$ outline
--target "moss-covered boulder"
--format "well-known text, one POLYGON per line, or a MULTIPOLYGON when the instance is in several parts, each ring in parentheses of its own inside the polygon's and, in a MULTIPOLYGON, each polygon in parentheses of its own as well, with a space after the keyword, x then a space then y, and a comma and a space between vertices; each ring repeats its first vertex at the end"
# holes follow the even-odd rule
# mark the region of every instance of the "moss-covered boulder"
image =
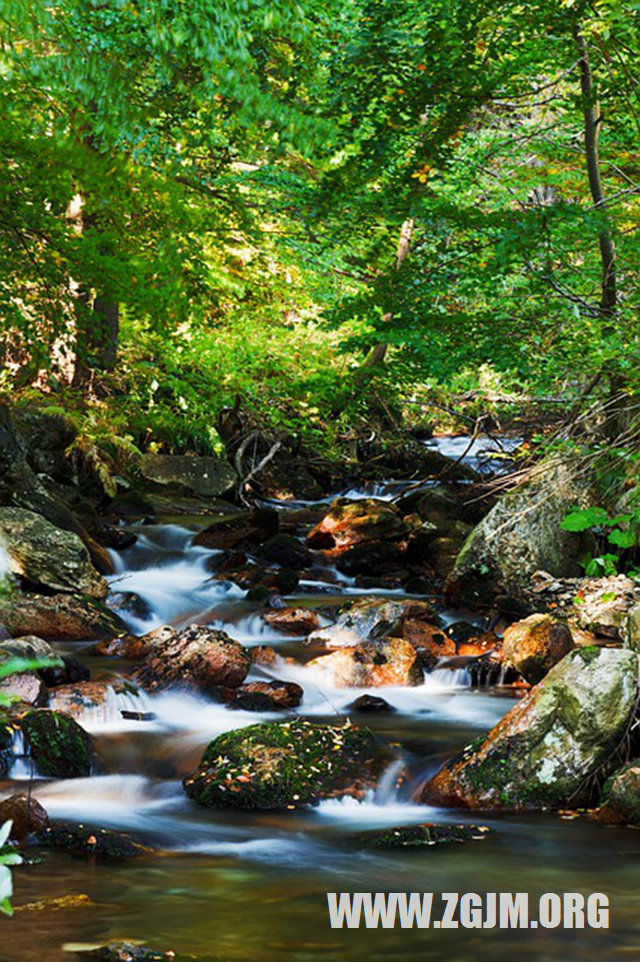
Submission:
POLYGON ((604 787, 601 804, 591 815, 595 820, 610 823, 624 823, 632 825, 640 825, 640 759, 635 759, 624 766, 607 780, 604 787))
POLYGON ((271 810, 294 809, 313 804, 325 798, 346 794, 357 795, 373 784, 388 755, 370 731, 349 726, 324 725, 305 720, 296 720, 255 725, 223 734, 210 743, 197 770, 183 782, 187 795, 200 804, 215 808, 271 810))
POLYGON ((572 632, 565 622, 548 614, 538 613, 511 625, 505 632, 503 646, 503 659, 506 664, 510 665, 532 684, 537 684, 553 666, 562 660, 574 647, 572 632))
POLYGON ((41 774, 55 778, 73 778, 89 776, 94 766, 95 756, 91 736, 70 716, 61 712, 45 709, 37 709, 24 715, 21 722, 22 731, 32 756, 41 774))
POLYGON ((474 809, 551 809, 588 801, 590 780, 610 769, 633 720, 638 694, 638 656, 628 650, 588 647, 575 650, 568 655, 484 737, 480 738, 450 762, 424 787, 423 800, 436 805, 468 807, 474 809))
POLYGON ((21 508, 0 507, 0 539, 8 555, 12 571, 32 584, 63 592, 79 593, 98 598, 106 597, 108 589, 107 583, 93 566, 87 549, 77 534, 54 526, 41 515, 21 508))
POLYGON ((575 506, 587 507, 593 502, 589 482, 566 465, 543 463, 535 469, 530 480, 503 495, 486 516, 473 530, 462 547, 446 583, 446 593, 451 603, 458 607, 472 607, 486 603, 492 595, 503 594, 519 597, 528 589, 533 574, 537 571, 545 571, 556 577, 571 577, 580 573, 579 562, 585 552, 585 535, 565 531, 559 526, 562 519, 575 506))
POLYGON ((40 845, 53 849, 67 851, 80 855, 84 854, 114 860, 122 860, 148 854, 153 850, 133 840, 128 834, 103 829, 97 829, 81 824, 62 822, 57 822, 43 826, 36 832, 35 839, 40 845))

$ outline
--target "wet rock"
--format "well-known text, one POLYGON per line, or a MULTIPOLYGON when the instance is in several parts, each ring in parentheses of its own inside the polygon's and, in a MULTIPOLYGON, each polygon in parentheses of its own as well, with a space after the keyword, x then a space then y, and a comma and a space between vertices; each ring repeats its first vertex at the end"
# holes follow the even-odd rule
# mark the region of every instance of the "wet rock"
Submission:
POLYGON ((299 575, 290 569, 277 567, 268 567, 263 563, 257 563, 249 559, 242 553, 233 552, 225 557, 212 559, 215 565, 215 580, 235 583, 241 588, 252 593, 250 599, 259 602, 267 601, 269 597, 275 593, 286 595, 292 593, 299 584, 299 575))
POLYGON ((447 635, 457 644, 468 641, 476 637, 481 633, 481 629, 471 623, 463 621, 458 621, 447 626, 447 635))
POLYGON ((48 596, 31 594, 15 594, 0 600, 0 622, 14 635, 35 635, 51 641, 62 640, 102 640, 129 633, 124 622, 104 605, 89 598, 62 594, 48 596))
POLYGON ((406 619, 403 626, 403 637, 418 651, 421 663, 428 671, 432 670, 442 658, 455 656, 457 652, 456 646, 452 639, 441 629, 416 619, 406 619))
POLYGON ((30 795, 15 794, 0 800, 0 825, 11 819, 12 823, 10 838, 21 843, 31 834, 47 827, 49 823, 48 814, 41 804, 30 795))
POLYGON ((515 488, 502 497, 470 534, 458 556, 453 570, 447 579, 446 592, 450 603, 457 607, 485 605, 492 596, 503 594, 518 597, 527 591, 532 575, 538 570, 545 570, 558 577, 570 577, 579 573, 579 562, 586 550, 585 536, 562 530, 560 523, 566 514, 577 505, 588 506, 591 502, 590 484, 566 466, 545 464, 536 467, 529 482, 515 488))
POLYGON ((109 685, 103 682, 96 682, 87 681, 78 683, 61 685, 50 692, 49 707, 53 710, 66 713, 78 721, 82 721, 87 715, 95 717, 100 714, 106 719, 106 710, 109 703, 114 697, 114 689, 109 685))
POLYGON ((502 651, 503 661, 514 668, 531 684, 537 684, 548 672, 556 664, 574 648, 572 633, 566 623, 547 614, 535 614, 509 627, 505 632, 502 651))
POLYGON ((62 655, 58 666, 40 669, 38 673, 49 689, 58 686, 87 681, 91 678, 91 670, 77 658, 73 656, 62 655))
POLYGON ((42 516, 20 508, 1 507, 0 512, 0 539, 4 544, 8 553, 12 571, 34 585, 41 585, 57 591, 79 593, 98 598, 104 598, 108 590, 107 584, 92 564, 86 547, 76 534, 55 527, 42 516))
POLYGON ((43 775, 55 778, 72 778, 89 777, 96 760, 91 736, 69 715, 47 709, 38 709, 25 714, 21 721, 22 731, 36 765, 43 775))
POLYGON ((306 636, 319 627, 320 621, 317 613, 309 609, 299 608, 283 608, 263 614, 264 621, 273 629, 286 635, 295 636, 306 636))
POLYGON ((309 470, 306 460, 300 458, 292 457, 283 451, 267 464, 257 477, 256 482, 262 496, 279 501, 316 501, 324 496, 324 491, 322 486, 309 470))
POLYGON ((327 675, 333 685, 338 688, 359 687, 378 687, 391 685, 414 686, 422 684, 424 679, 416 650, 410 643, 402 639, 393 637, 364 642, 357 645, 343 648, 314 659, 306 667, 318 669, 327 675))
POLYGON ((604 787, 600 807, 590 813, 595 820, 607 823, 624 823, 632 825, 640 825, 640 762, 636 759, 625 765, 606 781, 604 787))
POLYGON ((619 649, 581 648, 570 653, 484 737, 480 738, 449 763, 424 787, 423 800, 436 805, 491 809, 551 809, 588 801, 590 781, 610 769, 634 715, 638 689, 638 657, 631 652, 619 649))
POLYGON ((0 659, 3 660, 7 657, 19 658, 29 660, 37 659, 42 660, 61 661, 60 657, 53 647, 46 641, 41 638, 32 635, 3 640, 0 644, 0 659))
POLYGON ((243 684, 236 692, 229 704, 229 708, 250 711, 270 711, 295 708, 300 704, 304 693, 302 687, 295 683, 276 680, 268 681, 258 681, 243 684))
POLYGON ((151 691, 162 691, 174 687, 200 692, 206 694, 220 686, 234 688, 242 684, 248 672, 251 661, 248 653, 239 642, 232 640, 225 632, 196 625, 192 625, 181 631, 165 626, 146 635, 142 640, 145 647, 144 663, 136 674, 136 680, 144 688, 151 691))
POLYGON ((396 637, 404 637, 404 624, 433 621, 436 616, 433 606, 423 601, 387 599, 372 596, 342 605, 334 624, 314 631, 309 637, 309 643, 333 648, 353 645, 363 641, 392 634, 396 637))
POLYGON ((324 725, 300 719, 289 721, 255 725, 220 735, 210 743, 196 772, 184 780, 185 792, 199 804, 215 808, 271 810, 300 808, 327 798, 345 794, 357 796, 373 785, 384 761, 385 756, 373 734, 365 729, 324 725))
POLYGON ((101 945, 84 945, 80 947, 74 946, 73 950, 81 959, 94 959, 100 962, 180 962, 180 958, 172 950, 164 952, 148 948, 138 943, 124 940, 113 940, 101 945))
POLYGON ((330 510, 325 516, 307 535, 307 544, 313 549, 331 552, 331 556, 338 556, 358 545, 371 542, 398 543, 407 539, 411 531, 398 510, 393 504, 375 499, 365 499, 354 501, 340 498, 332 503, 330 510))
POLYGON ((138 541, 138 536, 133 532, 121 527, 103 523, 98 526, 96 536, 102 546, 120 552, 133 546, 138 541))
POLYGON ((377 587, 381 584, 388 585, 393 588, 398 587, 409 575, 408 569, 402 567, 406 547, 405 542, 396 543, 381 541, 371 541, 357 544, 340 552, 335 558, 336 569, 350 576, 363 575, 357 582, 364 587, 377 587))
POLYGON ((144 478, 158 485, 169 486, 205 497, 218 497, 232 491, 238 480, 235 470, 224 460, 213 457, 194 457, 173 455, 147 454, 142 457, 140 469, 144 478))
POLYGON ((153 616, 153 610, 148 602, 136 593, 132 592, 115 592, 110 595, 109 600, 109 607, 120 615, 130 615, 142 621, 150 620, 153 616))
POLYGON ((255 551, 259 556, 271 563, 280 565, 281 567, 298 571, 309 567, 313 562, 313 557, 310 551, 302 545, 300 541, 292 535, 284 533, 280 533, 273 536, 255 551))
POLYGON ((363 694, 357 698, 348 706, 348 710, 355 712, 376 714, 383 713, 393 713, 395 710, 386 700, 380 697, 367 694, 363 694))
POLYGON ((48 696, 47 689, 41 678, 34 672, 29 671, 12 674, 0 681, 0 696, 8 696, 15 700, 27 705, 37 706, 46 705, 48 696))
POLYGON ((469 824, 422 823, 424 824, 396 827, 379 831, 365 833, 359 838, 365 845, 377 848, 393 849, 404 848, 420 848, 433 846, 439 844, 460 843, 485 839, 490 831, 488 827, 469 824))
POLYGON ((272 667, 278 663, 280 657, 275 648, 265 645, 254 646, 249 649, 249 654, 253 664, 269 667, 272 667))
POLYGON ((279 515, 275 509, 262 508, 249 512, 221 519, 198 533, 193 539, 193 544, 216 550, 250 550, 256 546, 262 544, 279 532, 279 515))
POLYGON ((136 842, 126 834, 103 829, 96 829, 69 822, 56 822, 46 827, 42 827, 36 834, 36 841, 41 845, 49 848, 111 859, 121 860, 149 854, 150 849, 136 842))

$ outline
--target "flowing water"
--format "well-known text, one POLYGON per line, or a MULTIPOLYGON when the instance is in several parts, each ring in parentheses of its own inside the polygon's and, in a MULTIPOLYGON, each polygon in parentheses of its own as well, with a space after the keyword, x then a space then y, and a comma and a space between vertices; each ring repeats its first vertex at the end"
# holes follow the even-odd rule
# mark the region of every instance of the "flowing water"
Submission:
MULTIPOLYGON (((428 959, 461 962, 518 956, 522 960, 593 960, 636 957, 640 952, 639 898, 635 890, 640 833, 596 825, 583 818, 539 817, 486 817, 435 809, 415 802, 418 787, 454 752, 495 723, 513 705, 513 692, 473 688, 465 671, 438 670, 426 676, 422 687, 378 690, 395 709, 394 714, 361 716, 357 721, 406 746, 409 776, 398 789, 397 768, 391 768, 362 802, 350 798, 326 801, 313 810, 282 814, 213 811, 198 807, 184 795, 180 779, 194 768, 209 740, 224 731, 282 715, 238 711, 186 694, 147 695, 113 690, 107 704, 79 719, 95 738, 103 772, 91 778, 57 781, 41 779, 18 741, 10 779, 1 787, 4 795, 29 786, 51 816, 129 832, 161 853, 121 865, 59 853, 46 853, 45 863, 15 871, 16 904, 80 893, 90 896, 93 905, 62 911, 18 911, 3 927, 11 936, 10 944, 0 945, 0 962, 55 962, 72 958, 62 946, 117 938, 145 939, 155 947, 195 954, 199 959, 303 962, 428 959), (605 892, 613 905, 610 930, 508 930, 330 929, 327 910, 326 891, 469 892, 528 891, 532 900, 544 892, 605 892), (423 822, 479 822, 493 830, 482 841, 436 846, 412 852, 369 850, 357 838, 364 830, 423 822), (123 718, 122 710, 145 712, 146 722, 123 718)), ((129 591, 140 599, 134 613, 126 616, 136 634, 170 622, 178 627, 196 622, 222 628, 245 645, 271 644, 284 655, 300 654, 300 642, 270 630, 239 587, 211 579, 212 552, 192 545, 193 534, 204 522, 140 525, 136 545, 116 556, 117 572, 111 579, 113 596, 129 591)), ((348 706, 361 691, 333 689, 319 672, 283 659, 271 668, 253 667, 250 679, 275 677, 298 681, 306 692, 297 714, 334 722, 348 716, 348 706)), ((331 606, 364 593, 319 556, 313 579, 303 583, 288 603, 322 608, 325 622, 331 606)), ((128 665, 92 655, 88 645, 59 645, 90 665, 96 679, 117 681, 128 665)), ((390 484, 348 495, 396 498, 405 486, 390 484)), ((460 613, 442 611, 446 621, 461 618, 460 613)), ((459 458, 457 446, 444 454, 459 458)))

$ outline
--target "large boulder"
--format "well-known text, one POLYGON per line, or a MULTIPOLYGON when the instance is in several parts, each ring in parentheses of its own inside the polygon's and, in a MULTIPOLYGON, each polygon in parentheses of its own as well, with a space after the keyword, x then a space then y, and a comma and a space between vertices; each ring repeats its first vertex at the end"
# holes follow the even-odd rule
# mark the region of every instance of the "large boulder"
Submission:
POLYGON ((484 737, 480 738, 449 763, 424 787, 423 800, 431 804, 479 809, 552 809, 588 801, 590 780, 606 774, 632 723, 638 696, 638 656, 628 650, 587 647, 572 651, 484 737))
POLYGON ((47 709, 37 709, 24 715, 21 721, 22 732, 31 754, 41 774, 55 778, 74 778, 89 777, 94 766, 95 756, 92 740, 89 734, 69 715, 47 709))
POLYGON ((532 615, 512 625, 505 631, 502 650, 504 662, 510 665, 516 670, 530 683, 537 684, 553 666, 562 660, 574 646, 573 637, 570 629, 566 623, 548 614, 541 613, 532 615))
POLYGON ((51 596, 30 594, 15 594, 0 599, 0 623, 13 635, 34 635, 50 641, 65 640, 104 640, 127 634, 129 630, 124 622, 114 613, 101 603, 90 598, 61 594, 55 594, 51 596))
POLYGON ((144 636, 144 662, 136 674, 136 681, 149 691, 162 691, 174 687, 214 695, 219 688, 237 688, 244 680, 251 665, 250 656, 240 643, 230 638, 225 632, 196 625, 192 625, 181 631, 165 626, 144 636))
POLYGON ((329 552, 332 557, 338 558, 365 544, 369 545, 381 542, 387 546, 405 544, 412 530, 405 521, 397 508, 391 503, 371 498, 354 501, 340 498, 333 502, 329 511, 325 516, 307 535, 307 542, 310 548, 329 552))
POLYGON ((395 637, 405 637, 405 631, 413 630, 417 632, 416 623, 426 624, 432 623, 436 616, 433 606, 427 602, 421 601, 392 599, 369 596, 352 602, 348 602, 339 609, 337 617, 333 624, 310 633, 308 640, 310 644, 332 648, 353 645, 375 638, 381 638, 391 634, 395 637))
POLYGON ((174 455, 146 454, 141 461, 140 470, 145 479, 163 487, 170 486, 176 489, 207 497, 218 497, 232 491, 238 480, 235 470, 226 460, 214 457, 195 457, 174 455))
POLYGON ((424 679, 417 652, 414 646, 402 639, 393 637, 363 642, 354 646, 345 647, 323 656, 314 659, 308 663, 307 667, 316 669, 326 675, 333 686, 340 688, 357 687, 379 687, 392 685, 415 686, 422 684, 424 679))
POLYGON ((76 534, 57 528, 40 515, 22 508, 2 507, 0 511, 0 541, 6 549, 13 573, 21 576, 32 584, 59 591, 83 594, 97 598, 104 598, 108 591, 107 583, 99 574, 91 562, 87 548, 76 534))
POLYGON ((365 729, 317 724, 306 720, 296 719, 291 721, 255 725, 220 735, 209 744, 196 771, 184 780, 185 792, 199 804, 215 808, 275 810, 300 808, 326 798, 344 794, 357 795, 373 785, 385 758, 373 734, 365 729))
POLYGON ((487 603, 494 595, 503 594, 516 598, 525 593, 535 572, 541 570, 558 577, 570 577, 580 574, 580 560, 585 554, 585 536, 563 530, 559 524, 572 508, 588 506, 591 502, 591 493, 587 482, 564 464, 542 464, 535 469, 530 480, 503 495, 486 516, 473 530, 465 542, 446 581, 446 593, 450 602, 458 607, 472 607, 487 603))

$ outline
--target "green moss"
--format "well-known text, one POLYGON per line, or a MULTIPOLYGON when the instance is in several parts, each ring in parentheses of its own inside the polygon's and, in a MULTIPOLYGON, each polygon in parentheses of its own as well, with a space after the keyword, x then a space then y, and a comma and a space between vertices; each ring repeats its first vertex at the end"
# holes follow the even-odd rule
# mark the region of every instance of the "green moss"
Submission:
POLYGON ((297 719, 292 721, 261 724, 223 734, 210 743, 196 772, 183 782, 187 794, 199 803, 207 806, 268 810, 300 807, 349 787, 355 781, 369 782, 380 766, 382 756, 378 742, 369 730, 316 724, 308 721, 297 719))
POLYGON ((22 719, 22 730, 38 768, 43 775, 58 778, 88 777, 91 773, 94 759, 92 739, 73 718, 65 713, 43 709, 28 712, 22 719))

